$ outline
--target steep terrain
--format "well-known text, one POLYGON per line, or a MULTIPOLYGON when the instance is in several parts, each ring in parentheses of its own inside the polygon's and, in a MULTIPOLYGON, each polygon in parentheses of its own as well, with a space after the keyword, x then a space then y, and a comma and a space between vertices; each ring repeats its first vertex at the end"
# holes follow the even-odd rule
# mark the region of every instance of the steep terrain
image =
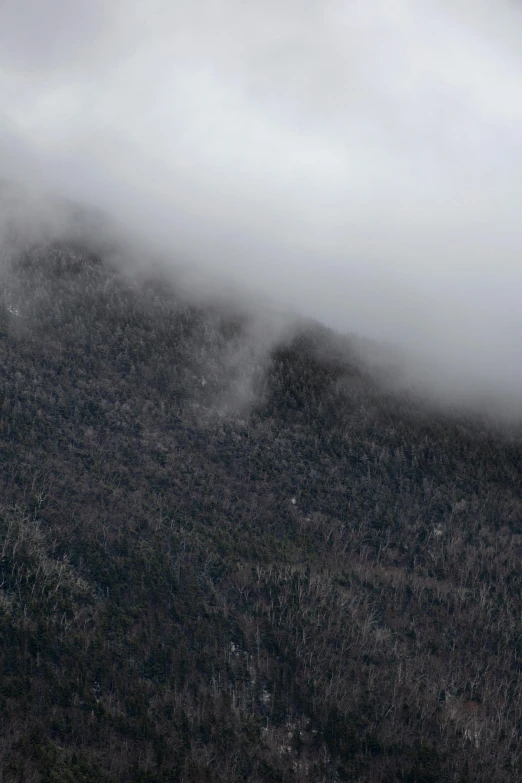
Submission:
POLYGON ((185 301, 165 282, 130 278, 81 245, 49 243, 13 256, 0 301, 1 430, 0 435, 0 781, 234 782, 348 781, 421 783, 519 781, 522 777, 522 568, 522 445, 477 420, 425 410, 414 398, 387 392, 341 340, 318 326, 304 326, 264 352, 247 314, 185 301))

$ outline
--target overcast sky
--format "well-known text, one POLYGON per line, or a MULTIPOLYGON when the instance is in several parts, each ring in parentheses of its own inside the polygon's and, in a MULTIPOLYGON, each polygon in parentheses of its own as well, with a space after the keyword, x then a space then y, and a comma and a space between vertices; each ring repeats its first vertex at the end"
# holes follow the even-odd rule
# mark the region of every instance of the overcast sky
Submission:
POLYGON ((150 0, 0 0, 0 173, 37 180, 63 194, 93 202, 179 259, 209 267, 333 326, 395 342, 414 352, 448 391, 467 389, 522 395, 522 5, 512 0, 150 0))

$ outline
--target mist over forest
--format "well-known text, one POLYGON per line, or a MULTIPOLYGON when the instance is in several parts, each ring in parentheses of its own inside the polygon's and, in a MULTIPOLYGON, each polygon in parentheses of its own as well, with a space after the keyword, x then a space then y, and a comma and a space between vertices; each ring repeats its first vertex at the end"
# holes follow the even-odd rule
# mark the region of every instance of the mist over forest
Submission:
POLYGON ((145 6, 132 0, 83 4, 61 0, 5 0, 0 11, 0 156, 3 175, 103 210, 119 223, 125 236, 164 256, 166 266, 183 266, 203 284, 209 278, 275 300, 278 307, 317 319, 338 330, 386 341, 407 354, 409 372, 427 391, 452 400, 478 394, 502 408, 516 406, 522 385, 520 343, 521 238, 521 107, 522 71, 520 6, 510 0, 420 0, 239 3, 196 0, 188 4, 155 0, 145 6))
POLYGON ((29 783, 518 783, 522 778, 522 575, 522 284, 521 177, 522 9, 509 0, 374 0, 181 2, 4 0, 0 14, 0 782, 29 783))

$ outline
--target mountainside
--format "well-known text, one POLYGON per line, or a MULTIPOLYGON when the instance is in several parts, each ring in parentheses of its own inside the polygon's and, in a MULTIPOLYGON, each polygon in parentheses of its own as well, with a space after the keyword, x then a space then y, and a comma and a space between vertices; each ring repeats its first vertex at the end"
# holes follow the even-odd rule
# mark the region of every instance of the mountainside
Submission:
POLYGON ((344 341, 319 326, 303 325, 267 349, 249 313, 184 300, 167 281, 131 278, 80 244, 48 243, 13 256, 0 300, 0 462, 0 781, 118 781, 148 783, 339 781, 422 783, 516 781, 522 779, 522 568, 522 444, 479 421, 425 409, 414 398, 388 392, 344 341))

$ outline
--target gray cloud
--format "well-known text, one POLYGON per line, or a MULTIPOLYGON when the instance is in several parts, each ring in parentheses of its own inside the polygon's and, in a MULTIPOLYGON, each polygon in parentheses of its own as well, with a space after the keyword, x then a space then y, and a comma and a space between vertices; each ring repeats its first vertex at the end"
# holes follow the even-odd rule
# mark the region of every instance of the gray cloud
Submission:
POLYGON ((522 397, 522 230, 519 226, 522 201, 522 17, 518 6, 508 0, 282 0, 228 0, 79 2, 60 0, 6 0, 0 7, 0 160, 5 173, 43 183, 64 195, 96 204, 158 249, 210 273, 218 274, 336 327, 395 342, 411 356, 412 373, 446 395, 492 394, 504 400, 522 397))

